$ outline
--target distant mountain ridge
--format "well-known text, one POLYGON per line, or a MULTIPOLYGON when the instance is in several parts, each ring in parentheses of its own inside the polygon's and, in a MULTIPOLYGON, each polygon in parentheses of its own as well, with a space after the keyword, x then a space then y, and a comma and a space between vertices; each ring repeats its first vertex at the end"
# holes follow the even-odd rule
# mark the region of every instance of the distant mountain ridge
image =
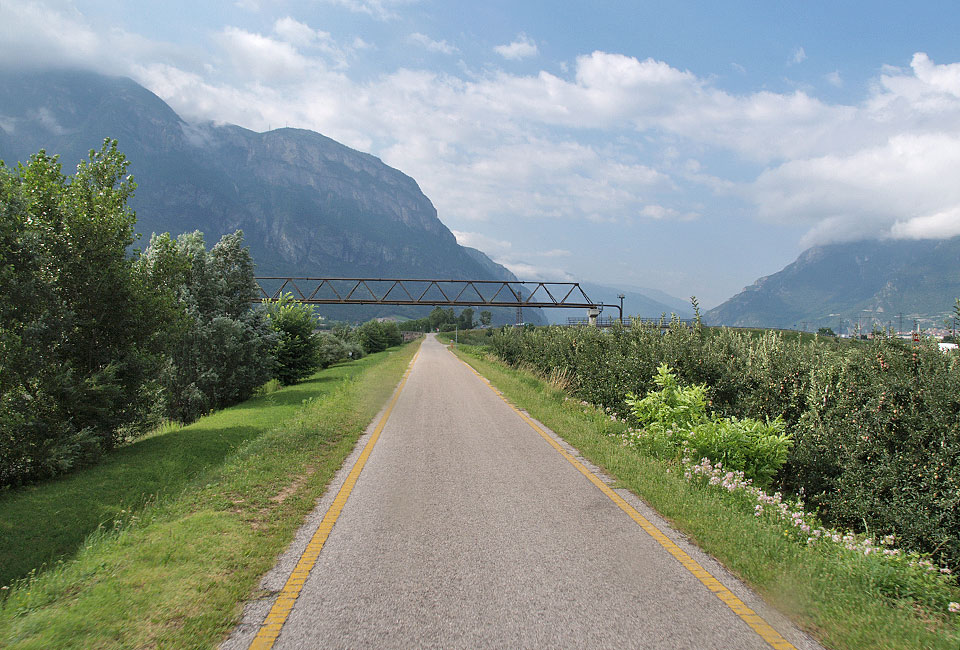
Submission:
POLYGON ((0 72, 0 158, 11 166, 42 149, 59 156, 66 173, 107 137, 117 139, 138 185, 133 203, 141 233, 203 231, 211 245, 223 234, 242 228, 261 275, 287 275, 517 280, 512 273, 477 250, 462 247, 438 217, 435 208, 413 179, 367 153, 358 152, 313 131, 284 128, 260 134, 234 125, 188 124, 157 96, 129 79, 84 72, 62 70, 43 72, 0 72))
MULTIPOLYGON (((655 319, 665 315, 668 319, 674 314, 682 318, 690 318, 693 314, 691 306, 680 299, 658 290, 646 288, 628 287, 623 289, 591 282, 581 282, 581 287, 590 300, 609 305, 620 305, 618 295, 624 294, 623 315, 626 322, 629 317, 653 318, 655 319)), ((548 312, 547 316, 552 324, 567 324, 567 317, 584 318, 585 314, 580 310, 555 309, 548 312)), ((619 309, 607 307, 602 314, 603 318, 617 318, 619 309)))
POLYGON ((816 246, 802 253, 797 260, 775 274, 761 278, 738 294, 705 314, 705 321, 711 324, 795 328, 839 327, 842 320, 869 329, 874 325, 899 327, 901 318, 906 319, 905 329, 916 319, 926 326, 941 326, 960 294, 960 236, 944 240, 872 240, 816 246))

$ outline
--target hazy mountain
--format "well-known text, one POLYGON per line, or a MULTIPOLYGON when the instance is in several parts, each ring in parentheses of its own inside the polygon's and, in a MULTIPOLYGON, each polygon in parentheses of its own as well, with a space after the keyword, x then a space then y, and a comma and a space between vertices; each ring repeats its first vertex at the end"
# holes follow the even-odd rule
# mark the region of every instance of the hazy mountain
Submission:
POLYGON ((815 329, 822 326, 839 327, 842 318, 845 329, 858 322, 863 329, 870 329, 875 324, 899 328, 901 317, 907 330, 915 318, 927 325, 941 326, 960 294, 960 236, 945 240, 898 240, 866 241, 818 246, 807 250, 794 262, 779 272, 761 279, 726 302, 705 314, 708 323, 738 326, 760 326, 815 329))
MULTIPOLYGON (((0 72, 0 158, 11 166, 41 149, 59 155, 66 174, 106 137, 117 139, 138 185, 133 202, 144 247, 151 233, 202 230, 211 246, 223 234, 242 228, 256 262, 258 275, 467 279, 517 279, 479 251, 459 246, 416 181, 372 156, 349 148, 313 131, 284 128, 260 134, 234 125, 188 124, 159 98, 131 80, 76 71, 20 73, 0 72)), ((331 315, 344 318, 350 313, 338 308, 331 315)), ((410 312, 393 306, 389 314, 410 312)))
MULTIPOLYGON (((584 282, 580 285, 588 297, 593 301, 609 305, 619 305, 618 295, 624 294, 623 311, 625 321, 629 315, 646 319, 659 318, 665 314, 669 318, 673 313, 683 318, 690 318, 693 314, 690 303, 655 289, 632 287, 621 289, 605 285, 584 282)), ((583 318, 587 315, 582 310, 555 309, 546 314, 552 324, 566 324, 568 317, 583 318)), ((618 316, 618 309, 607 307, 602 314, 604 318, 618 316)))

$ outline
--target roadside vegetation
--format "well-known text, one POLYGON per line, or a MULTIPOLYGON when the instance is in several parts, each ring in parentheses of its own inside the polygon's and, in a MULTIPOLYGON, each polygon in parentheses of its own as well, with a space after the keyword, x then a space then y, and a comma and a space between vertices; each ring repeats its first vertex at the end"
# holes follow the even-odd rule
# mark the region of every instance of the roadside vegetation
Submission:
POLYGON ((444 309, 438 306, 433 309, 428 316, 420 319, 413 319, 401 322, 400 327, 403 331, 416 332, 452 332, 456 330, 463 331, 471 330, 478 323, 485 327, 489 327, 493 317, 492 312, 488 310, 481 310, 478 315, 474 309, 468 307, 461 310, 460 314, 456 314, 453 308, 444 309), (475 321, 475 315, 480 319, 475 321))
MULTIPOLYGON (((497 347, 458 345, 457 352, 495 385, 513 402, 544 423, 617 480, 619 485, 635 492, 692 539, 828 647, 840 649, 881 648, 956 648, 960 642, 960 590, 948 568, 936 565, 929 555, 903 549, 898 535, 878 538, 828 526, 797 496, 778 490, 789 452, 798 442, 780 424, 764 429, 767 420, 758 421, 753 433, 731 432, 721 436, 711 423, 736 416, 719 416, 710 390, 679 380, 670 366, 655 366, 631 399, 623 392, 617 402, 623 412, 588 401, 576 392, 581 385, 570 371, 573 359, 588 363, 591 358, 559 344, 556 348, 535 347, 541 355, 557 354, 533 363, 527 355, 513 367, 496 358, 497 347), (695 432, 706 423, 714 435, 695 432), (565 364, 557 350, 568 352, 565 364), (752 466, 755 481, 747 477, 752 466)), ((480 340, 503 338, 500 345, 528 337, 556 342, 568 337, 592 352, 630 333, 605 334, 584 328, 580 330, 523 332, 510 330, 480 340)), ((605 364, 592 357, 592 367, 605 364)), ((607 382, 617 377, 607 369, 607 382)))
POLYGON ((209 250, 201 232, 153 235, 144 251, 134 250, 136 217, 128 203, 136 187, 115 141, 107 141, 69 176, 63 174, 58 160, 42 151, 15 169, 0 165, 0 305, 0 491, 55 477, 98 462, 113 450, 166 423, 189 423, 208 413, 248 399, 265 383, 293 384, 338 361, 382 350, 401 341, 396 325, 372 323, 353 329, 343 326, 333 333, 316 332, 319 322, 312 309, 283 296, 277 304, 252 309, 252 301, 258 294, 254 278, 254 263, 240 231, 225 235, 209 250))
MULTIPOLYGON (((731 422, 751 420, 780 428, 791 440, 783 465, 770 477, 769 486, 804 502, 804 507, 831 528, 893 539, 898 549, 930 555, 933 563, 955 572, 960 566, 960 390, 960 356, 941 353, 932 340, 913 344, 881 335, 871 341, 839 342, 832 336, 809 343, 785 340, 773 331, 762 336, 731 330, 710 330, 674 322, 666 328, 642 325, 603 332, 593 328, 504 329, 487 339, 493 353, 509 364, 530 369, 568 388, 571 396, 598 407, 636 430, 634 444, 651 448, 662 436, 633 410, 630 394, 640 399, 658 389, 659 368, 665 365, 680 386, 701 386, 709 417, 731 422)), ((682 457, 682 445, 673 445, 675 461, 682 457)), ((675 442, 690 432, 674 433, 675 442)))
POLYGON ((335 365, 296 385, 278 388, 185 426, 169 426, 119 450, 97 466, 0 496, 0 564, 8 575, 29 574, 1 591, 0 602, 0 646, 12 648, 211 647, 223 639, 239 618, 242 604, 256 589, 259 579, 274 563, 370 421, 387 400, 418 347, 414 344, 367 356, 359 362, 335 365))

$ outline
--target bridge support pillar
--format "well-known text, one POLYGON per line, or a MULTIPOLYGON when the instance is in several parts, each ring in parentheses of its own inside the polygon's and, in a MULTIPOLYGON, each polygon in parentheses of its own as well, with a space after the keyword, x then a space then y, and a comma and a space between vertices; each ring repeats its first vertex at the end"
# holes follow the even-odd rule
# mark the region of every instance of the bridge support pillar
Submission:
POLYGON ((595 308, 589 308, 587 311, 589 325, 593 327, 597 326, 598 317, 600 313, 600 310, 595 308))

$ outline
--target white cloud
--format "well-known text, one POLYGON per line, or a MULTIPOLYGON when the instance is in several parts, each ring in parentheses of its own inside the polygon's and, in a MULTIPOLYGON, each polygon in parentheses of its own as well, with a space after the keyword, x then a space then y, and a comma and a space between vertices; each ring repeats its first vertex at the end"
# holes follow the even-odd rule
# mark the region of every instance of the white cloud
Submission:
POLYGON ((762 173, 751 188, 761 216, 778 221, 809 223, 812 227, 807 237, 807 243, 878 236, 911 237, 934 237, 960 234, 960 184, 955 182, 955 170, 960 167, 960 136, 952 134, 898 135, 881 146, 865 149, 848 156, 829 155, 813 159, 793 161, 762 173))
POLYGON ((355 13, 359 13, 368 15, 379 20, 389 20, 397 18, 396 8, 414 3, 418 0, 321 0, 329 4, 342 7, 355 13))
POLYGON ((480 233, 451 230, 459 245, 475 248, 491 255, 499 255, 508 252, 513 247, 510 241, 496 239, 480 233))
POLYGON ((419 32, 415 32, 409 36, 409 40, 414 43, 423 47, 429 51, 445 54, 454 54, 459 52, 458 48, 447 43, 446 40, 437 41, 419 32))
POLYGON ((839 71, 834 71, 824 76, 825 80, 831 85, 835 87, 839 88, 843 87, 843 80, 841 75, 839 71))
POLYGON ((264 82, 294 81, 302 79, 308 70, 316 66, 318 62, 302 55, 295 46, 288 42, 253 33, 234 27, 227 27, 217 36, 217 40, 236 72, 248 75, 255 81, 264 82))
POLYGON ((527 262, 509 259, 498 258, 493 261, 504 266, 509 270, 521 281, 570 282, 577 280, 568 272, 559 268, 531 264, 527 262))
MULTIPOLYGON (((656 60, 598 51, 576 57, 568 73, 517 75, 498 70, 458 75, 400 68, 359 82, 346 73, 354 51, 371 45, 361 40, 341 45, 327 33, 287 16, 278 20, 266 34, 228 26, 215 34, 213 51, 183 48, 90 22, 69 3, 0 3, 0 60, 79 65, 115 74, 129 74, 155 92, 188 119, 226 121, 257 129, 286 124, 314 129, 356 148, 371 152, 416 178, 448 223, 505 223, 520 219, 557 219, 628 223, 635 219, 685 220, 705 211, 684 198, 689 191, 740 197, 762 219, 808 227, 808 242, 867 236, 926 237, 959 232, 960 196, 954 173, 960 162, 960 63, 938 64, 919 51, 904 68, 885 67, 865 97, 856 104, 830 104, 804 91, 732 93, 719 88, 716 81, 656 60)), ((382 18, 405 2, 336 0, 352 9, 382 18)), ((514 56, 535 53, 537 45, 523 34, 500 54, 514 56)), ((454 47, 413 35, 425 47, 454 47)), ((825 78, 834 85, 844 81, 836 71, 825 78)))
POLYGON ((662 220, 666 219, 682 221, 690 221, 700 216, 693 212, 682 212, 676 209, 656 204, 651 204, 643 207, 641 211, 641 215, 657 220, 662 220))
POLYGON ((321 35, 326 38, 329 38, 329 34, 319 32, 313 29, 306 24, 298 21, 289 16, 276 20, 273 30, 281 39, 298 47, 306 47, 312 45, 321 35))
POLYGON ((794 52, 791 61, 793 64, 797 64, 801 63, 807 59, 807 55, 803 47, 798 47, 794 52))
POLYGON ((538 49, 536 43, 525 34, 521 33, 514 41, 506 45, 494 46, 494 52, 509 60, 517 60, 537 55, 538 49))

